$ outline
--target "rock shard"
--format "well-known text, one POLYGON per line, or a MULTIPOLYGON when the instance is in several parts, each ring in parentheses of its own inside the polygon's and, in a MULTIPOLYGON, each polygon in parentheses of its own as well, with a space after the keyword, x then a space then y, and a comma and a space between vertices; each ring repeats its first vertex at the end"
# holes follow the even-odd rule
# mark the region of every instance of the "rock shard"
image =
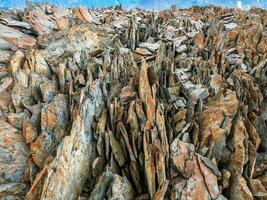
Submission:
POLYGON ((248 11, 230 8, 219 8, 214 6, 179 9, 173 6, 171 10, 157 11, 148 11, 137 9, 125 10, 120 6, 104 8, 59 8, 54 5, 29 3, 25 9, 0 10, 0 199, 11 200, 19 199, 34 200, 105 200, 130 199, 175 200, 179 199, 202 200, 247 200, 267 198, 267 77, 267 36, 266 32, 267 20, 267 10, 253 8, 248 11))

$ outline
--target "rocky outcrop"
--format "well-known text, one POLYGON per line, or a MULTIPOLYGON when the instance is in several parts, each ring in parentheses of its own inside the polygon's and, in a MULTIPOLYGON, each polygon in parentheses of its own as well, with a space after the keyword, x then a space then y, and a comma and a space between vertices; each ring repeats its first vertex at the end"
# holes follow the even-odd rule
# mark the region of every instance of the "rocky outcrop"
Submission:
POLYGON ((267 14, 265 10, 253 9, 249 11, 212 7, 195 7, 188 9, 179 9, 174 7, 170 10, 154 12, 135 9, 127 11, 120 7, 112 8, 87 9, 82 7, 65 9, 50 5, 30 5, 24 10, 9 10, 0 12, 0 199, 52 200, 71 199, 87 200, 102 199, 133 199, 174 200, 178 199, 207 200, 265 199, 267 188, 266 158, 267 144, 266 130, 267 110, 266 71, 267 67, 266 36, 267 14))

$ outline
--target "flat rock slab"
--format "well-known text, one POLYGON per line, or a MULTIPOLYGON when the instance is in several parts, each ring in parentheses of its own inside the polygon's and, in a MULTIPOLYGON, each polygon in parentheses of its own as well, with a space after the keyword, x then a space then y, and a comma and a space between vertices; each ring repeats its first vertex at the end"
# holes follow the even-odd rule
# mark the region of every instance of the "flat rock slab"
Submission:
POLYGON ((36 41, 37 40, 33 37, 23 33, 18 30, 2 24, 0 24, 0 49, 9 50, 13 49, 22 48, 32 47, 35 45, 36 41))

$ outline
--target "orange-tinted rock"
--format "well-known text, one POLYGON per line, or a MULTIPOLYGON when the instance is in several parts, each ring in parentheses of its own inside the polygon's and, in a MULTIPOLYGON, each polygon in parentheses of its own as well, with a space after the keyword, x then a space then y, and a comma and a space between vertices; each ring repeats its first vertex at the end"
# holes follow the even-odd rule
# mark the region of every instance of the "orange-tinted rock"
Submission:
POLYGON ((164 199, 164 196, 168 188, 169 181, 165 181, 159 186, 159 190, 156 192, 154 197, 153 200, 160 200, 164 199))
POLYGON ((42 35, 52 33, 56 28, 56 22, 53 18, 48 15, 45 14, 45 11, 39 8, 35 9, 34 9, 24 15, 23 18, 32 28, 37 35, 42 35))
POLYGON ((256 130, 248 119, 244 120, 245 125, 247 133, 248 133, 250 141, 251 141, 255 148, 257 150, 261 142, 261 140, 258 133, 257 134, 257 130, 256 130))
POLYGON ((35 45, 36 41, 36 39, 13 28, 0 24, 0 41, 1 48, 12 50, 22 47, 23 48, 32 47, 35 45))
POLYGON ((139 87, 139 96, 145 105, 146 109, 146 114, 148 119, 152 124, 154 123, 155 115, 155 101, 153 96, 152 89, 149 83, 148 74, 148 66, 145 60, 143 58, 142 60, 141 68, 140 72, 139 87))
POLYGON ((252 200, 254 199, 251 192, 248 187, 246 181, 243 177, 239 175, 239 176, 231 178, 230 186, 229 187, 229 191, 228 196, 229 194, 229 199, 233 199, 233 200, 237 199, 252 200))
MULTIPOLYGON (((184 178, 186 178, 186 183, 183 187, 181 193, 176 195, 180 196, 181 199, 185 198, 186 199, 190 198, 196 200, 200 199, 207 200, 211 198, 218 198, 220 194, 219 188, 217 184, 217 177, 209 167, 198 157, 196 157, 194 150, 194 145, 180 141, 177 137, 171 145, 170 154, 172 162, 174 166, 175 171, 184 178)), ((179 182, 182 183, 182 181, 179 182)))
POLYGON ((202 33, 197 33, 194 38, 195 42, 198 46, 201 50, 202 49, 205 48, 205 40, 204 35, 200 34, 202 33))
POLYGON ((186 186, 183 190, 182 195, 182 199, 203 200, 207 200, 211 198, 211 197, 208 190, 207 190, 204 178, 199 167, 196 163, 198 162, 195 159, 195 164, 194 173, 187 182, 186 186))
POLYGON ((123 103, 127 103, 127 102, 132 100, 136 97, 136 93, 131 86, 127 86, 123 88, 122 89, 120 94, 120 98, 122 102, 123 103))
POLYGON ((56 22, 58 31, 59 30, 61 30, 69 27, 70 23, 68 19, 64 17, 59 18, 56 22))
POLYGON ((221 91, 224 91, 226 89, 226 85, 223 81, 222 77, 220 75, 216 74, 212 75, 211 76, 210 87, 214 90, 215 94, 221 91))
POLYGON ((267 190, 267 174, 265 171, 264 173, 257 177, 261 182, 265 189, 267 190))
POLYGON ((261 53, 266 53, 267 51, 267 46, 266 48, 267 40, 267 36, 265 33, 265 36, 263 35, 258 45, 258 51, 261 53))
POLYGON ((23 135, 25 139, 27 144, 31 143, 32 142, 37 138, 40 133, 41 125, 40 127, 41 117, 41 107, 40 105, 36 105, 32 107, 32 111, 31 116, 28 116, 24 118, 23 125, 23 135))
POLYGON ((213 101, 209 102, 207 106, 210 108, 218 109, 218 108, 225 113, 226 116, 233 116, 237 111, 237 107, 238 109, 239 102, 236 95, 236 92, 231 91, 227 91, 226 95, 224 97, 223 94, 220 98, 213 101))
POLYGON ((28 190, 25 200, 79 199, 156 199, 225 200, 224 195, 230 200, 265 198, 267 185, 267 140, 266 129, 267 111, 265 103, 267 92, 266 63, 266 34, 267 16, 266 11, 254 8, 248 11, 212 7, 194 7, 190 9, 179 9, 173 7, 173 11, 151 12, 135 9, 125 11, 122 7, 90 9, 80 7, 62 9, 52 5, 30 5, 24 10, 0 10, 0 83, 0 120, 9 120, 0 125, 0 150, 0 198, 15 199, 23 199, 28 190), (10 125, 22 129, 23 133, 13 129, 10 125), (2 142, 1 134, 3 126, 5 134, 2 142), (37 46, 34 39, 38 38, 37 46))
POLYGON ((137 48, 134 52, 134 53, 144 56, 148 56, 153 54, 147 49, 143 48, 142 48, 137 48))
POLYGON ((170 157, 172 161, 172 162, 176 169, 182 176, 186 178, 190 178, 194 173, 194 169, 196 166, 196 160, 194 155, 194 151, 195 149, 193 145, 188 143, 183 142, 178 139, 175 139, 171 145, 170 150, 170 157))
POLYGON ((231 175, 232 174, 228 171, 224 169, 222 171, 222 188, 225 189, 229 187, 229 183, 231 175))
POLYGON ((202 132, 201 143, 204 145, 208 145, 213 141, 220 141, 224 133, 224 130, 220 127, 222 123, 224 120, 224 116, 222 112, 219 108, 210 108, 206 110, 202 113, 200 115, 200 128, 202 132))
POLYGON ((219 188, 217 184, 217 177, 209 167, 198 157, 198 162, 200 170, 203 175, 205 183, 206 186, 208 191, 212 198, 213 199, 217 199, 220 194, 219 188))
MULTIPOLYGON (((57 95, 54 100, 49 104, 43 107, 41 117, 41 129, 42 133, 35 141, 31 143, 31 151, 33 158, 35 162, 39 167, 43 167, 46 159, 52 152, 54 147, 60 143, 62 139, 67 133, 68 121, 69 119, 68 102, 65 95, 57 95)), ((30 130, 34 127, 28 126, 30 132, 28 133, 30 137, 28 140, 32 140, 32 137, 36 137, 36 130, 30 130)))
POLYGON ((13 56, 12 54, 9 65, 9 69, 13 78, 15 78, 17 73, 18 73, 18 72, 22 67, 24 63, 25 59, 24 54, 21 50, 19 50, 15 52, 13 56))
POLYGON ((146 129, 144 134, 143 137, 144 159, 145 157, 144 164, 145 174, 145 178, 148 190, 148 192, 150 196, 150 198, 153 198, 156 191, 156 171, 155 160, 153 152, 153 147, 151 139, 152 131, 150 131, 146 129))
POLYGON ((85 50, 89 53, 95 52, 99 50, 101 45, 100 37, 96 33, 90 25, 86 24, 79 25, 74 25, 70 27, 70 29, 58 31, 57 33, 53 33, 47 36, 43 36, 38 42, 47 47, 41 50, 40 52, 42 56, 48 63, 52 63, 57 65, 63 61, 59 58, 63 58, 71 53, 74 54, 75 52, 85 50), (51 44, 51 40, 54 41, 51 44), (54 50, 57 49, 57 51, 54 50))
POLYGON ((35 164, 32 158, 31 157, 28 161, 27 166, 24 172, 24 179, 29 182, 32 183, 33 183, 33 182, 35 178, 36 172, 37 174, 38 168, 36 164, 35 164))
POLYGON ((248 136, 246 129, 241 116, 239 116, 233 124, 232 127, 231 132, 233 135, 233 139, 232 139, 234 150, 232 153, 230 160, 229 166, 229 170, 231 173, 232 174, 242 175, 245 162, 246 158, 246 149, 245 142, 248 136))
POLYGON ((72 128, 69 135, 64 138, 58 149, 55 159, 49 164, 41 196, 41 199, 63 199, 66 197, 71 200, 77 199, 82 191, 82 187, 83 187, 87 178, 91 177, 91 166, 96 156, 96 145, 91 128, 94 118, 98 118, 100 115, 104 106, 102 90, 101 89, 99 79, 90 86, 90 95, 94 98, 85 97, 78 113, 73 122, 72 128))
POLYGON ((75 12, 76 17, 83 21, 89 22, 89 23, 93 22, 93 18, 91 14, 89 13, 88 9, 87 9, 83 7, 79 7, 79 8, 74 9, 74 14, 75 12))
POLYGON ((266 199, 267 197, 267 191, 265 187, 264 187, 259 179, 253 179, 249 182, 248 186, 249 184, 249 188, 250 188, 252 193, 255 198, 266 199))
POLYGON ((25 200, 31 200, 40 199, 42 191, 43 183, 44 185, 45 178, 47 175, 47 167, 46 167, 42 169, 36 176, 33 183, 32 184, 30 189, 26 195, 25 198, 25 200))

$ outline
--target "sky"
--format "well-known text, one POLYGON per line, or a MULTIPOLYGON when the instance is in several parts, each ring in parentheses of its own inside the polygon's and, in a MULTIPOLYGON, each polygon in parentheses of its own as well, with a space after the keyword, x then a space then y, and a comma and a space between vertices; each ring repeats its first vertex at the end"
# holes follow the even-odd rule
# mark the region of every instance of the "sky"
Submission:
MULTIPOLYGON (((178 7, 183 8, 191 7, 193 5, 203 6, 208 5, 215 5, 229 7, 240 7, 244 9, 248 9, 254 6, 263 8, 267 9, 267 0, 31 0, 32 2, 37 3, 42 3, 46 2, 55 4, 61 7, 73 7, 82 5, 89 8, 92 7, 100 7, 113 6, 121 4, 125 9, 129 8, 138 7, 153 10, 153 9, 157 10, 170 8, 172 4, 173 6, 175 3, 178 7)), ((25 7, 27 0, 0 0, 0 7, 9 8, 21 8, 25 7)))

